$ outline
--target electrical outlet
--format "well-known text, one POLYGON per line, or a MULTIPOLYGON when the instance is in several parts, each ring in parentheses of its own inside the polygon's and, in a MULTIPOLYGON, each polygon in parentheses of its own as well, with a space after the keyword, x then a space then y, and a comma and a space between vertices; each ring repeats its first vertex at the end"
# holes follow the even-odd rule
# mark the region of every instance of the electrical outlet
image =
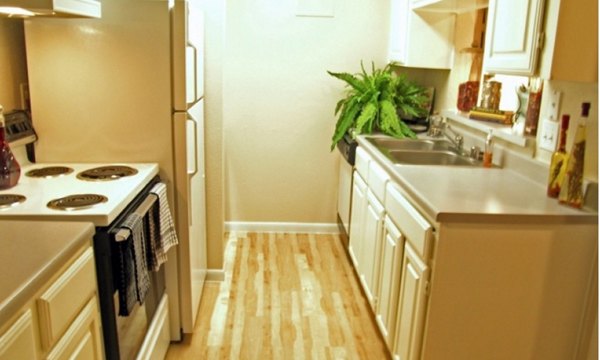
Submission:
POLYGON ((547 119, 543 119, 542 122, 540 137, 539 138, 540 142, 539 147, 546 150, 551 152, 555 151, 556 147, 559 126, 558 122, 547 119))

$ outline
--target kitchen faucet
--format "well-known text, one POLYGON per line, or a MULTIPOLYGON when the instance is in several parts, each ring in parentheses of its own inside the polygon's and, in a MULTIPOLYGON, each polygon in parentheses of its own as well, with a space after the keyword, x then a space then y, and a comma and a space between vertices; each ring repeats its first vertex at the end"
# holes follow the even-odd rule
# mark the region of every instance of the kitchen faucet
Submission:
POLYGON ((463 150, 464 140, 463 136, 450 127, 450 125, 445 121, 440 121, 440 119, 435 119, 438 121, 431 121, 429 130, 428 135, 435 137, 439 137, 444 136, 451 142, 458 152, 459 154, 463 154, 463 150))

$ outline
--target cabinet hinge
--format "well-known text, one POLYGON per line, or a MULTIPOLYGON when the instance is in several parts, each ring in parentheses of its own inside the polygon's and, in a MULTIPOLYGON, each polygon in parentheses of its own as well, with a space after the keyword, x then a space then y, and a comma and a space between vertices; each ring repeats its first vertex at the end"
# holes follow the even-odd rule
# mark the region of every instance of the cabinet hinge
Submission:
POLYGON ((537 48, 541 51, 543 48, 545 44, 545 32, 541 31, 543 32, 538 33, 537 46, 537 48))
POLYGON ((430 292, 430 282, 428 281, 425 282, 425 287, 424 292, 426 297, 428 297, 430 292))

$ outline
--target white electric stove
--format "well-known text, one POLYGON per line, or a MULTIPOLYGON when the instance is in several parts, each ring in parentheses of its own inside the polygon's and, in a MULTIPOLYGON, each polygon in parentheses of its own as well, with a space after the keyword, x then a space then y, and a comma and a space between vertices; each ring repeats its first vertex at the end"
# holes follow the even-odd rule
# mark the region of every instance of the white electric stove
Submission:
POLYGON ((50 217, 54 220, 72 220, 93 222, 97 226, 109 226, 116 218, 135 197, 158 173, 158 164, 127 163, 111 164, 27 164, 21 167, 21 176, 18 183, 15 187, 0 191, 0 219, 15 219, 42 220, 50 217), (89 178, 80 176, 91 169, 93 175, 89 178), (64 169, 67 173, 55 174, 60 170, 64 169), (43 175, 46 169, 51 175, 43 175), (104 175, 112 173, 116 175, 104 175))
POLYGON ((33 163, 27 157, 26 145, 33 143, 37 138, 29 120, 24 112, 6 116, 6 129, 12 152, 21 166, 21 174, 17 185, 9 189, 0 190, 0 219, 37 220, 68 220, 93 222, 97 226, 108 226, 158 173, 158 165, 154 163, 112 163, 108 164, 84 163, 49 163, 45 164, 33 163))

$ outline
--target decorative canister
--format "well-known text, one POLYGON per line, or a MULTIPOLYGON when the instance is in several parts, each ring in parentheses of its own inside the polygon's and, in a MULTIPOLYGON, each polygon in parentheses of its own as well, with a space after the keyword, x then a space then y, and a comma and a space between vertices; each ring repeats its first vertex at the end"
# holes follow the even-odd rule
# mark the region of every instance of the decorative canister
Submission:
POLYGON ((502 84, 497 81, 485 81, 482 92, 482 97, 480 107, 491 110, 499 110, 499 106, 501 94, 501 88, 502 84))
POLYGON ((459 89, 457 105, 458 110, 466 112, 471 110, 477 103, 478 94, 479 88, 479 81, 467 81, 459 85, 459 89))

